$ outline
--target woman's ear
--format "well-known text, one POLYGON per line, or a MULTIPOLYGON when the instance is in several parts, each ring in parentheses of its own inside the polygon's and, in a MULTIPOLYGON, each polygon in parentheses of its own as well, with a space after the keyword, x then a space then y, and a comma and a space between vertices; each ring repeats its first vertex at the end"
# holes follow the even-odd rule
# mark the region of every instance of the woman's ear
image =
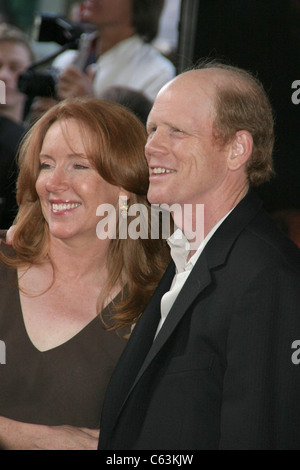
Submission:
POLYGON ((120 188, 119 197, 119 198, 124 200, 127 199, 129 201, 131 197, 131 193, 128 191, 122 188, 120 188))
POLYGON ((129 206, 129 202, 131 194, 132 193, 130 193, 122 188, 121 187, 119 194, 119 210, 122 218, 127 219, 129 206))
POLYGON ((234 139, 231 143, 228 158, 228 165, 229 169, 233 171, 237 170, 246 164, 249 158, 251 157, 253 148, 253 139, 251 134, 247 131, 241 130, 243 131, 238 131, 235 135, 234 139))

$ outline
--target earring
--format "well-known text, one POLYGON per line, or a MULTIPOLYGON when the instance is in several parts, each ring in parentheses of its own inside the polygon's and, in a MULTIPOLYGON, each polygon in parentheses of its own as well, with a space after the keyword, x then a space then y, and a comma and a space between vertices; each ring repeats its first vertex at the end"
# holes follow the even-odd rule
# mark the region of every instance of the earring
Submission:
POLYGON ((129 206, 127 203, 127 198, 119 198, 119 204, 120 202, 119 208, 121 215, 122 218, 125 219, 127 218, 127 214, 129 206))

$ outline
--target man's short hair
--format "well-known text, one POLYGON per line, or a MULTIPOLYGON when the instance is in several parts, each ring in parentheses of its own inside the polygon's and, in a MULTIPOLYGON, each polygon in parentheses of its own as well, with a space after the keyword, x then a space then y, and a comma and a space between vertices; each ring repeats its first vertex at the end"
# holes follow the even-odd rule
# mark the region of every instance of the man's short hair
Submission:
POLYGON ((239 130, 246 130, 251 134, 253 139, 253 149, 252 154, 247 163, 246 169, 248 178, 251 185, 257 186, 264 182, 268 181, 274 173, 273 168, 272 155, 274 143, 274 120, 272 108, 270 102, 262 84, 252 73, 234 66, 228 65, 215 61, 198 63, 196 69, 217 69, 224 72, 224 77, 229 78, 216 87, 215 104, 214 133, 217 140, 223 145, 231 141, 239 130))
POLYGON ((160 18, 164 5, 164 0, 133 0, 133 25, 135 28, 137 33, 143 38, 145 42, 150 42, 156 37, 158 33, 159 23, 160 18))
POLYGON ((32 50, 29 39, 28 39, 26 34, 21 30, 15 26, 5 23, 0 23, 0 44, 3 42, 9 42, 17 44, 21 44, 27 49, 32 61, 34 58, 33 52, 32 50))

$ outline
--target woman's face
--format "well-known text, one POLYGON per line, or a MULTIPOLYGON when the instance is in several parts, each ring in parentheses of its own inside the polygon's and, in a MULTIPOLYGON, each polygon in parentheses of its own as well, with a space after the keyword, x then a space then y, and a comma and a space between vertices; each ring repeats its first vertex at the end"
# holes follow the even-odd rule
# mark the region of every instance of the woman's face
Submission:
POLYGON ((100 219, 96 214, 98 206, 102 204, 110 204, 117 207, 121 189, 105 181, 99 174, 87 157, 82 139, 81 126, 74 118, 62 121, 58 121, 51 125, 45 136, 40 154, 40 172, 36 182, 36 188, 40 201, 43 214, 49 226, 50 235, 55 238, 66 239, 82 236, 96 239, 96 226, 100 219))

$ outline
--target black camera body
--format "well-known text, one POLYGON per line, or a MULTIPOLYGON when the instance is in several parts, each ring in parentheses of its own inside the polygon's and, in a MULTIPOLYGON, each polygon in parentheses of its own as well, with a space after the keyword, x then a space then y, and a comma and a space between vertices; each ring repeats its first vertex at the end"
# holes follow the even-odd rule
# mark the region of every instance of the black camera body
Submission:
POLYGON ((30 97, 36 97, 34 96, 45 97, 51 97, 55 98, 56 94, 56 87, 58 79, 58 73, 52 68, 42 71, 37 71, 29 69, 25 72, 20 75, 18 81, 18 90, 30 97))
POLYGON ((77 48, 76 44, 84 30, 83 24, 72 24, 68 22, 65 18, 52 13, 44 13, 35 17, 33 35, 34 39, 39 42, 55 42, 58 44, 63 46, 70 43, 70 48, 77 48))
POLYGON ((18 83, 18 90, 30 97, 40 96, 41 97, 56 97, 56 87, 58 79, 58 75, 54 68, 50 68, 38 71, 37 69, 51 60, 64 51, 70 49, 78 49, 80 39, 82 34, 87 31, 83 24, 71 24, 64 18, 51 13, 36 16, 34 24, 33 36, 36 41, 41 42, 55 42, 62 46, 58 51, 42 60, 33 64, 23 73, 19 76, 18 83))

